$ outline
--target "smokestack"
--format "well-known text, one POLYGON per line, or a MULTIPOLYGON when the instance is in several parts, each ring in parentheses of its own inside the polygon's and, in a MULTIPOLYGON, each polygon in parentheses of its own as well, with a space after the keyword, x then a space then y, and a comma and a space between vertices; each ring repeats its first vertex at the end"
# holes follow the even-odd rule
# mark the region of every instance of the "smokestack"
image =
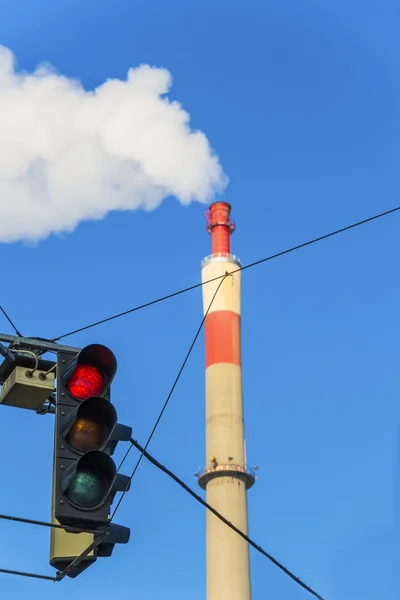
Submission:
MULTIPOLYGON (((199 485, 206 490, 207 502, 243 532, 248 534, 247 491, 255 482, 254 474, 247 469, 245 456, 240 335, 241 313, 241 272, 237 271, 224 280, 215 298, 205 321, 206 355, 206 441, 207 465, 199 476, 199 485)), ((207 600, 251 600, 249 553, 247 542, 210 512, 207 512, 207 600)), ((204 259, 202 265, 202 282, 208 281, 234 271, 240 266, 239 260, 230 253, 230 237, 236 227, 230 218, 231 206, 224 201, 211 204, 207 213, 207 229, 212 239, 212 254, 204 259)), ((203 285, 203 309, 206 313, 221 279, 203 285)))

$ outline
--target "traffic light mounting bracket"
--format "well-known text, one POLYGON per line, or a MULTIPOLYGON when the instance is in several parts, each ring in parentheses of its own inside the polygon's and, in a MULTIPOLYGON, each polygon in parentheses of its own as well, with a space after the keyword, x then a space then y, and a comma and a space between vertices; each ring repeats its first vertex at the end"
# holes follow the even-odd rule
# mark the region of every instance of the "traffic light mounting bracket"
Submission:
POLYGON ((57 353, 61 351, 67 354, 76 354, 80 349, 70 346, 62 345, 49 341, 40 339, 23 337, 0 333, 0 342, 9 343, 9 348, 0 343, 0 356, 4 357, 0 365, 0 385, 2 386, 0 403, 20 408, 35 410, 37 414, 41 415, 54 413, 51 400, 51 396, 54 391, 54 375, 55 361, 42 359, 40 354, 50 351, 57 353))

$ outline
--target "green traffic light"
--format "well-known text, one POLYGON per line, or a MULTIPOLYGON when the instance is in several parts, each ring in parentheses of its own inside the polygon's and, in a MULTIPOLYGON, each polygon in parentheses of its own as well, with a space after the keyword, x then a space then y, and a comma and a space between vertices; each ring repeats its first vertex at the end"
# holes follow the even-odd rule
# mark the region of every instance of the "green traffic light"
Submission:
POLYGON ((87 508, 93 507, 102 500, 108 489, 107 482, 103 474, 87 470, 78 471, 66 490, 66 494, 74 504, 87 508))

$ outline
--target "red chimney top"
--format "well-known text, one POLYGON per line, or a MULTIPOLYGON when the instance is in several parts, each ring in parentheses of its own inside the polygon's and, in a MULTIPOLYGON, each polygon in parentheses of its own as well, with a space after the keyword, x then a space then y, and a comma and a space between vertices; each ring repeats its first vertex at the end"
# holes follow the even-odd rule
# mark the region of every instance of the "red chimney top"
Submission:
POLYGON ((211 234, 212 240, 212 254, 230 254, 230 236, 235 229, 235 224, 230 219, 231 205, 225 202, 216 202, 211 204, 206 214, 207 220, 207 231, 211 234))

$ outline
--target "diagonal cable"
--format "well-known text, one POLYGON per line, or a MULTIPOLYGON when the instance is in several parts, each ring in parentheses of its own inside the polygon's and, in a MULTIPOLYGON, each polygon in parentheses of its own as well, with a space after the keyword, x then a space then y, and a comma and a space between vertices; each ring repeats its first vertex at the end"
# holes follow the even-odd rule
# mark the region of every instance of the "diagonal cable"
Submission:
MULTIPOLYGON (((180 378, 205 322, 216 296, 220 289, 223 282, 231 273, 226 273, 222 277, 199 326, 192 342, 167 397, 146 443, 145 448, 147 448, 157 428, 180 378)), ((102 542, 102 535, 89 546, 62 571, 56 574, 55 582, 63 579, 68 571, 74 566, 78 564, 88 553, 96 548, 102 542)), ((137 462, 130 477, 126 487, 121 496, 111 516, 110 523, 111 523, 121 503, 138 468, 143 457, 143 452, 137 462)), ((121 467, 130 451, 132 447, 131 443, 120 464, 119 468, 121 467)), ((107 529, 103 535, 107 536, 107 529)))
MULTIPOLYGON (((360 226, 392 214, 400 210, 400 206, 394 208, 336 230, 274 254, 240 267, 230 273, 248 269, 301 249, 332 237, 360 226)), ((140 310, 201 287, 206 284, 219 279, 221 276, 202 282, 179 290, 175 292, 158 298, 143 304, 92 323, 69 332, 52 339, 51 341, 55 342, 64 338, 119 318, 129 314, 140 310)))
POLYGON ((164 466, 151 455, 135 440, 131 439, 131 444, 141 452, 141 456, 145 456, 150 462, 169 476, 201 504, 204 506, 229 527, 244 539, 260 553, 268 559, 299 585, 313 595, 319 600, 324 600, 323 597, 314 590, 295 575, 281 563, 257 544, 247 535, 234 525, 220 513, 204 500, 171 471, 164 466))
MULTIPOLYGON (((148 438, 144 448, 146 450, 149 445, 154 434, 165 411, 172 395, 180 378, 201 331, 214 301, 220 289, 223 282, 230 274, 226 273, 222 277, 215 291, 207 309, 198 328, 184 360, 180 368, 164 404, 161 410, 154 426, 148 438)), ((111 521, 113 519, 120 505, 139 466, 144 455, 142 452, 133 470, 128 483, 117 504, 112 514, 111 521)), ((130 450, 131 446, 127 451, 126 456, 130 450)), ((124 458, 122 462, 126 459, 124 458)))

